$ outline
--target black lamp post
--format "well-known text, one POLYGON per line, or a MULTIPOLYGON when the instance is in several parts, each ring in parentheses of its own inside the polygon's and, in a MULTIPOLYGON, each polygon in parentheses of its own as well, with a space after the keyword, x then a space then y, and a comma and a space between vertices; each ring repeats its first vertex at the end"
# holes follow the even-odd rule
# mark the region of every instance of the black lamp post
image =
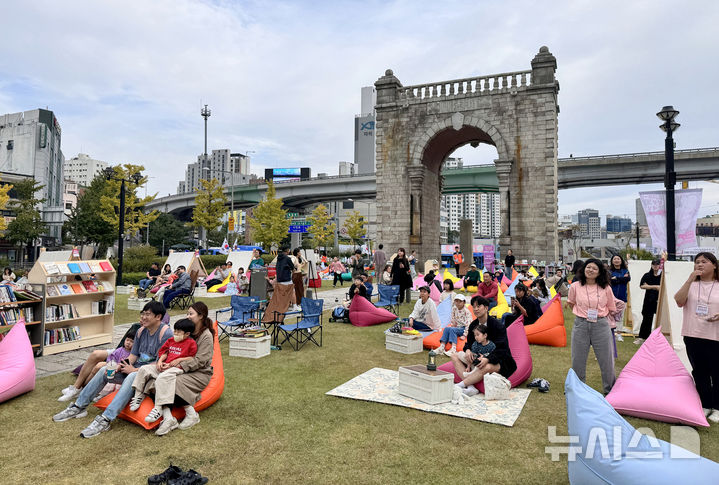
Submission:
POLYGON ((116 285, 120 285, 122 281, 123 254, 124 250, 124 227, 126 190, 125 183, 133 182, 138 185, 143 176, 139 173, 135 173, 128 179, 116 176, 115 168, 108 167, 103 170, 104 175, 107 180, 115 180, 121 182, 120 195, 119 221, 118 244, 118 265, 116 277, 116 285))
POLYGON ((667 248, 668 260, 672 261, 676 260, 676 241, 675 218, 675 197, 674 188, 676 181, 676 174, 674 170, 674 143, 672 135, 681 125, 673 120, 680 113, 671 106, 664 106, 657 115, 664 123, 660 125, 661 129, 666 132, 665 147, 665 176, 664 183, 666 192, 667 248))

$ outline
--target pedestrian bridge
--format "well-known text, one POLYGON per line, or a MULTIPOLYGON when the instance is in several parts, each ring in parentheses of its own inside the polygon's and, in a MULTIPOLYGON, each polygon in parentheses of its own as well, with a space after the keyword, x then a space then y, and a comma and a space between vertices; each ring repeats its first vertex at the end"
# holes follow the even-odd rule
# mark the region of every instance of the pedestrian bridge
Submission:
MULTIPOLYGON (((562 158, 558 159, 558 189, 566 189, 596 186, 659 183, 664 181, 665 165, 664 151, 613 155, 562 158)), ((376 198, 376 178, 374 174, 365 175, 318 177, 298 182, 279 183, 275 184, 277 196, 282 198, 286 207, 299 208, 321 202, 376 198)), ((498 182, 494 164, 443 169, 443 194, 457 194, 481 192, 498 192, 498 182)), ((719 148, 700 148, 675 151, 675 170, 679 181, 694 181, 709 180, 719 175, 719 148)), ((149 210, 158 210, 172 213, 183 220, 189 220, 194 206, 195 193, 157 198, 146 206, 149 210)), ((234 206, 238 208, 249 208, 261 201, 267 188, 266 184, 251 184, 234 187, 234 206)), ((229 200, 230 188, 225 189, 229 200)))

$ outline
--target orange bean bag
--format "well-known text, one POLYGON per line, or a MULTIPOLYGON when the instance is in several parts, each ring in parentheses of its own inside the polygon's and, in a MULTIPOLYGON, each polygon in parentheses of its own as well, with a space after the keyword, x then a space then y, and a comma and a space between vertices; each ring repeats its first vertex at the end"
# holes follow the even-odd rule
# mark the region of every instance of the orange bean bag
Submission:
POLYGON ((556 347, 566 347, 567 341, 566 330, 564 324, 564 318, 561 300, 560 296, 558 295, 551 300, 542 316, 533 324, 524 327, 528 340, 530 344, 544 345, 556 347))
MULTIPOLYGON (((441 331, 432 333, 423 339, 423 347, 430 349, 434 349, 438 347, 440 343, 440 339, 442 335, 441 331)), ((466 338, 460 337, 457 342, 457 350, 462 351, 466 342, 466 338)), ((448 343, 445 346, 446 351, 450 346, 451 347, 448 343)))
MULTIPOLYGON (((200 411, 205 409, 215 403, 220 397, 224 391, 225 381, 222 355, 219 344, 217 332, 217 322, 215 322, 215 334, 212 364, 213 370, 213 374, 207 387, 202 391, 200 399, 194 406, 196 411, 200 411)), ((139 409, 133 412, 129 411, 129 404, 117 415, 121 418, 138 425, 148 430, 158 427, 162 421, 162 418, 154 423, 147 423, 144 419, 150 412, 154 406, 152 398, 147 396, 141 404, 139 409)), ((116 394, 117 391, 106 396, 97 402, 95 406, 103 410, 109 405, 116 394)), ((184 408, 180 407, 173 407, 172 413, 178 421, 184 418, 185 414, 184 408)))
MULTIPOLYGON (((449 324, 449 320, 451 316, 451 308, 452 302, 446 300, 437 307, 443 329, 449 324)), ((443 331, 432 332, 423 339, 423 347, 427 349, 433 349, 438 348, 443 331)), ((457 350, 461 351, 463 349, 466 342, 466 338, 460 337, 457 343, 457 350)), ((466 305, 470 312, 472 321, 476 319, 473 309, 471 305, 466 305)), ((451 346, 448 342, 444 348, 448 350, 451 346)))

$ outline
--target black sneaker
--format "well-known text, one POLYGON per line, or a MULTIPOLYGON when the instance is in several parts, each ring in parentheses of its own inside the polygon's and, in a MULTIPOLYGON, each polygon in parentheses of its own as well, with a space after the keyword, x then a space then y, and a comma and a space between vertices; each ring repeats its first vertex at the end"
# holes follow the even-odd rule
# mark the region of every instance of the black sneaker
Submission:
POLYGON ((536 388, 540 387, 541 381, 544 379, 539 378, 535 378, 529 383, 527 385, 528 388, 536 388))
POLYGON ((170 465, 166 470, 159 474, 148 477, 148 485, 158 485, 166 483, 170 481, 179 478, 183 474, 183 470, 176 466, 170 465))
POLYGON ((538 391, 544 393, 550 392, 549 391, 550 387, 550 383, 544 379, 541 379, 540 385, 538 387, 538 391))
POLYGON ((186 472, 182 473, 181 476, 176 479, 167 481, 168 485, 203 485, 208 482, 208 478, 204 477, 199 473, 192 469, 191 469, 186 472))

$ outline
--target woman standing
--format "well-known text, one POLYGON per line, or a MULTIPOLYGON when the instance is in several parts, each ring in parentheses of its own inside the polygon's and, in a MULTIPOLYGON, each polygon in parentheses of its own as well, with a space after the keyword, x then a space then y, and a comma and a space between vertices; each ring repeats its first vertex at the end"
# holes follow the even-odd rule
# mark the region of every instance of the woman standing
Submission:
POLYGON ((708 419, 715 423, 719 422, 719 357, 719 268, 717 259, 712 253, 701 252, 696 255, 694 262, 694 270, 690 276, 674 297, 678 306, 683 308, 683 323, 682 332, 697 391, 708 419))
POLYGON ((601 261, 591 258, 586 261, 583 267, 579 269, 569 290, 568 303, 575 316, 575 320, 571 338, 572 368, 583 383, 586 377, 586 364, 590 346, 593 347, 601 371, 604 394, 608 393, 613 386, 616 379, 614 370, 613 347, 613 338, 607 318, 610 311, 615 312, 616 308, 608 274, 605 270, 601 261))
POLYGON ((265 265, 264 261, 261 257, 261 252, 257 249, 253 249, 252 254, 252 259, 249 264, 249 268, 250 270, 262 267, 265 265))
POLYGON ((412 250, 410 256, 408 257, 409 265, 410 263, 411 277, 412 279, 416 278, 417 275, 416 270, 416 261, 417 263, 416 254, 416 250, 412 250))
MULTIPOLYGON (((611 276, 610 282, 614 296, 625 303, 627 302, 627 285, 631 279, 626 262, 620 255, 616 255, 611 258, 609 271, 611 276)), ((623 310, 618 319, 619 329, 620 333, 624 328, 623 322, 624 313, 623 310)), ((619 332, 617 335, 617 340, 623 340, 619 332)))
POLYGON ((404 248, 399 248, 397 254, 392 263, 392 285, 396 285, 400 286, 399 301, 400 304, 404 302, 406 290, 412 286, 412 281, 410 273, 410 265, 404 248))

